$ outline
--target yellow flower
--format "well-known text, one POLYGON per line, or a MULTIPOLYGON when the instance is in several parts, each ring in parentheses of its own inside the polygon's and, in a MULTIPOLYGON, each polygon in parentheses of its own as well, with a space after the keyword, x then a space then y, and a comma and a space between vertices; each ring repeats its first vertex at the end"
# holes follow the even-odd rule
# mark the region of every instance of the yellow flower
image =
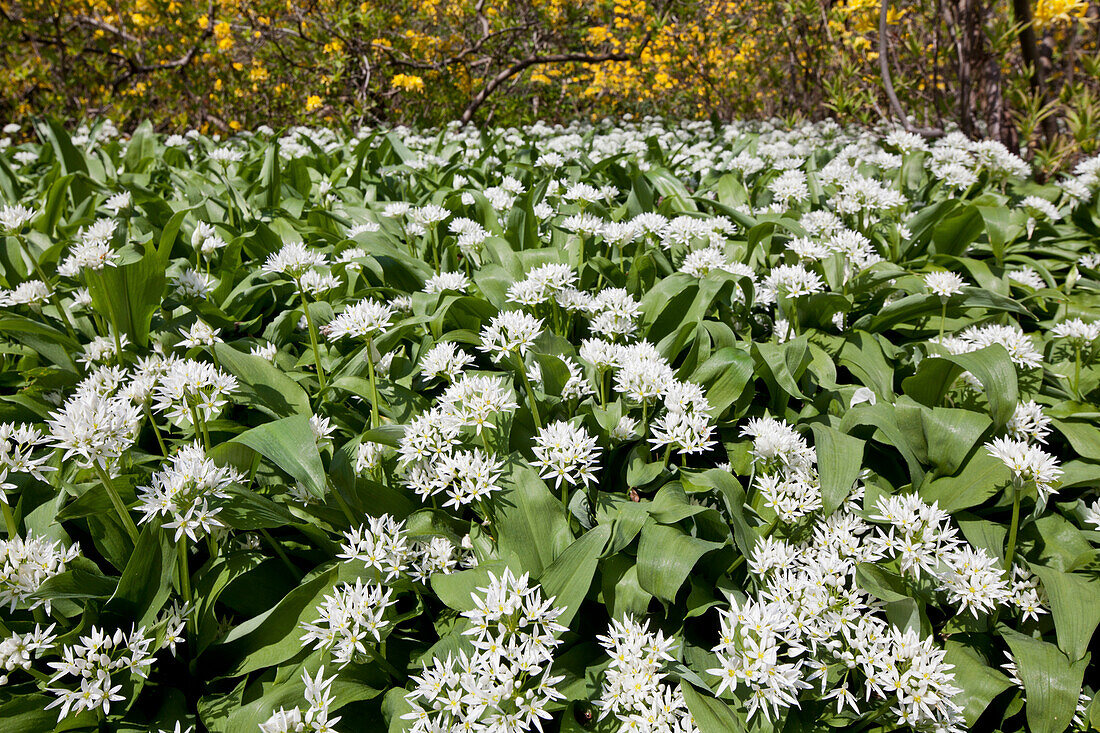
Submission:
POLYGON ((1085 0, 1038 0, 1034 12, 1034 21, 1037 26, 1042 27, 1050 24, 1067 23, 1084 19, 1088 9, 1089 3, 1085 0))
POLYGON ((320 96, 316 95, 312 95, 307 98, 306 105, 306 111, 311 112, 321 107, 322 103, 320 96))
POLYGON ((391 85, 395 88, 412 92, 423 92, 425 85, 423 79, 419 76, 400 73, 394 76, 391 80, 391 85))

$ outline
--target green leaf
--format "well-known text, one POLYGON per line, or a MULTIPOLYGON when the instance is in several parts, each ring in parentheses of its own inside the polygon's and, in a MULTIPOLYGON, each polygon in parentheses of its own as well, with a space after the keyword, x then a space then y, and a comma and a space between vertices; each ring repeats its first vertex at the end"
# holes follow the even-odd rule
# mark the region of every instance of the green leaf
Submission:
POLYGON ((243 395, 248 403, 274 417, 285 417, 296 414, 308 415, 312 413, 308 396, 298 383, 263 357, 246 354, 224 343, 216 343, 213 348, 222 367, 237 378, 243 395))
POLYGON ((337 567, 329 567, 293 589, 273 608, 234 627, 223 640, 209 649, 213 664, 224 669, 224 674, 235 676, 282 663, 302 651, 300 624, 316 617, 316 605, 329 590, 337 576, 337 567))
POLYGON ((929 503, 937 502, 940 508, 950 513, 980 505, 1004 489, 1011 480, 1011 474, 1002 461, 989 455, 983 450, 978 450, 955 476, 937 478, 922 486, 919 493, 924 501, 929 503))
POLYGON ((705 361, 697 367, 689 380, 706 388, 706 396, 711 406, 710 413, 713 417, 721 417, 727 410, 742 394, 753 376, 754 364, 750 355, 743 350, 735 347, 723 347, 715 352, 705 361))
POLYGON ((972 204, 966 203, 952 211, 937 222, 934 227, 932 233, 931 249, 939 254, 962 255, 967 249, 985 230, 985 222, 978 208, 972 204))
POLYGON ((1012 686, 1011 680, 999 671, 988 666, 978 653, 964 644, 954 641, 947 641, 945 662, 954 666, 954 684, 961 689, 961 693, 955 698, 955 702, 962 707, 964 720, 968 726, 974 725, 993 699, 1012 686))
POLYGON ((694 719, 696 725, 701 733, 729 733, 733 731, 744 731, 745 727, 729 705, 722 701, 702 694, 682 679, 679 686, 686 704, 694 719))
POLYGON ((255 427, 230 440, 248 446, 270 460, 281 469, 300 482, 315 496, 322 497, 326 492, 326 477, 308 417, 302 414, 297 414, 255 427))
POLYGON ((226 526, 239 530, 254 530, 262 528, 270 529, 284 526, 296 522, 295 517, 282 506, 246 488, 231 485, 226 492, 230 497, 220 503, 221 510, 217 516, 226 526))
POLYGON ((94 563, 82 557, 78 557, 69 565, 69 569, 64 573, 50 577, 39 586, 33 597, 48 600, 73 599, 108 598, 114 593, 119 579, 104 575, 94 563))
POLYGON ((1088 657, 1072 663, 1062 651, 1052 644, 1023 635, 1002 626, 1000 633, 1010 648, 1019 670, 1019 677, 1023 681, 1027 698, 1026 713, 1028 726, 1032 733, 1062 733, 1072 722, 1085 671, 1088 665, 1088 657))
POLYGON ((148 625, 164 605, 173 589, 173 581, 177 576, 176 552, 166 530, 162 529, 157 521, 144 525, 135 547, 118 583, 117 588, 107 607, 134 620, 140 625, 148 625))
POLYGON ((517 465, 512 476, 514 488, 499 495, 496 523, 500 551, 505 558, 514 558, 522 570, 537 578, 545 571, 572 541, 566 511, 559 499, 554 496, 534 471, 526 466, 517 465))
POLYGON ((814 423, 812 427, 818 464, 824 514, 829 515, 840 506, 852 489, 862 469, 865 441, 853 437, 828 426, 814 423))
POLYGON ((997 429, 1002 428, 1013 415, 1018 399, 1018 389, 1016 369, 1004 347, 999 344, 993 344, 978 351, 962 354, 928 357, 922 360, 915 375, 903 381, 904 392, 920 403, 932 407, 939 404, 959 375, 966 371, 972 373, 981 384, 989 406, 991 416, 997 429))
POLYGON ((638 579, 642 588, 663 600, 672 602, 691 571, 702 556, 723 546, 723 543, 707 541, 688 535, 679 527, 662 525, 650 520, 642 527, 638 551, 638 579))
POLYGON ((599 559, 611 535, 611 525, 603 524, 591 530, 573 542, 546 570, 539 579, 543 589, 544 597, 556 596, 555 607, 564 609, 562 615, 556 620, 567 627, 579 609, 592 583, 599 559))
POLYGON ((1096 628, 1100 621, 1100 583, 1094 578, 1074 573, 1065 573, 1055 569, 1032 564, 1031 569, 1040 579, 1049 599, 1053 619, 1057 633, 1058 645, 1070 660, 1076 662, 1085 656, 1096 628))

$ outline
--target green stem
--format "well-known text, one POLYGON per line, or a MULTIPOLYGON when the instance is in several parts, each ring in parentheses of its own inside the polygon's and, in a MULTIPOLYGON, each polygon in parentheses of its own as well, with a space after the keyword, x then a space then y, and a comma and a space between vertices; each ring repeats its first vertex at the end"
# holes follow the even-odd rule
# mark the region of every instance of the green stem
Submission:
POLYGON ((302 572, 293 564, 280 543, 274 538, 270 534, 266 529, 260 527, 259 531, 264 539, 272 548, 296 580, 302 579, 302 572))
POLYGON ((35 272, 39 278, 48 288, 50 293, 49 297, 51 302, 57 310, 60 317, 70 338, 76 339, 76 335, 73 326, 56 293, 51 282, 41 269, 37 261, 32 255, 27 245, 22 236, 15 236, 16 240, 19 244, 24 255, 31 263, 35 272))
POLYGON ((143 406, 146 417, 153 430, 163 455, 166 459, 169 455, 168 450, 147 402, 143 406))
POLYGON ((0 501, 0 510, 2 510, 4 520, 8 535, 9 540, 13 539, 18 536, 18 528, 16 523, 10 506, 4 501, 0 501))
POLYGON ((204 450, 208 452, 210 448, 209 442, 209 438, 205 431, 205 425, 201 423, 198 411, 195 404, 188 400, 189 408, 192 419, 195 437, 203 442, 204 450))
POLYGON ((945 324, 947 304, 947 299, 941 298, 942 303, 941 308, 941 315, 939 333, 939 341, 942 346, 945 329, 945 324))
POLYGON ((525 388, 534 422, 537 429, 541 430, 542 423, 534 393, 526 372, 525 364, 521 356, 517 352, 516 357, 519 373, 525 388))
POLYGON ((439 239, 437 229, 437 225, 433 225, 429 240, 429 247, 431 248, 433 255, 433 261, 436 275, 441 274, 440 255, 440 251, 439 239))
POLYGON ((317 332, 311 316, 306 295, 299 282, 297 282, 309 333, 311 344, 314 354, 320 389, 324 391, 326 384, 325 376, 321 361, 318 342, 317 332))
POLYGON ((380 423, 378 405, 379 400, 377 388, 376 374, 373 356, 373 339, 368 336, 367 345, 367 354, 368 370, 371 393, 371 428, 378 428, 380 423))
POLYGON ((136 546, 139 536, 139 532, 125 505, 116 490, 108 474, 99 463, 93 461, 93 467, 108 494, 109 497, 125 528, 136 546))
POLYGON ((1022 487, 1020 481, 1014 478, 1012 483, 1013 489, 1013 501, 1011 522, 1007 542, 1005 566, 1010 579, 1016 551, 1016 543, 1020 512, 1021 492, 1022 487))
POLYGON ((1074 391, 1079 401, 1083 401, 1083 397, 1080 391, 1080 381, 1079 383, 1081 366, 1081 347, 1080 342, 1075 342, 1074 348, 1075 350, 1075 360, 1074 383, 1074 391))
POLYGON ((188 609, 187 620, 188 634, 193 644, 197 643, 195 624, 196 617, 194 613, 192 592, 191 587, 186 536, 181 536, 176 544, 180 585, 180 592, 188 609))
POLYGON ((402 682, 407 681, 407 676, 395 667, 387 660, 370 644, 365 644, 366 653, 383 668, 394 680, 402 682))

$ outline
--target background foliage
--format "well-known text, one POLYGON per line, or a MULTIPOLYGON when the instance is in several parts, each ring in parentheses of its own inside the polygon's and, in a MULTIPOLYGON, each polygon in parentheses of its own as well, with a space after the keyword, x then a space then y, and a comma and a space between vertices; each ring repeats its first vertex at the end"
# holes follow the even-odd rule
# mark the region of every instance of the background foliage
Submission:
POLYGON ((197 127, 210 132, 294 123, 366 120, 429 125, 465 116, 498 123, 631 113, 720 118, 778 116, 872 123, 904 113, 920 128, 941 129, 953 121, 968 135, 988 135, 1054 166, 1081 149, 1093 152, 1100 127, 1097 3, 1086 0, 1015 0, 904 0, 894 3, 865 0, 457 0, 342 2, 331 0, 216 0, 210 3, 151 0, 5 0, 0 3, 0 66, 8 83, 0 91, 0 115, 19 119, 46 112, 69 116, 107 115, 130 127, 149 117, 161 128, 197 127), (899 101, 891 103, 884 67, 899 101))

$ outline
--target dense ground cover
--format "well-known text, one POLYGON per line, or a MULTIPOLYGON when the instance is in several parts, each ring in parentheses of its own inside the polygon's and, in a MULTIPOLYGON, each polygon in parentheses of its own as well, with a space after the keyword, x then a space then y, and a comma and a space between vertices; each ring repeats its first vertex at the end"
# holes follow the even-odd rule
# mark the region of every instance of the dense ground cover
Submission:
POLYGON ((1100 720, 1091 652, 1100 610, 1097 297, 1100 292, 1100 158, 1044 186, 1004 147, 951 134, 931 144, 907 133, 851 134, 828 123, 794 129, 649 121, 618 126, 337 133, 318 129, 231 137, 118 135, 103 126, 74 135, 42 123, 35 142, 0 148, 1 474, 5 536, 0 545, 0 731, 99 730, 136 731, 517 731, 1081 730, 1100 720))

